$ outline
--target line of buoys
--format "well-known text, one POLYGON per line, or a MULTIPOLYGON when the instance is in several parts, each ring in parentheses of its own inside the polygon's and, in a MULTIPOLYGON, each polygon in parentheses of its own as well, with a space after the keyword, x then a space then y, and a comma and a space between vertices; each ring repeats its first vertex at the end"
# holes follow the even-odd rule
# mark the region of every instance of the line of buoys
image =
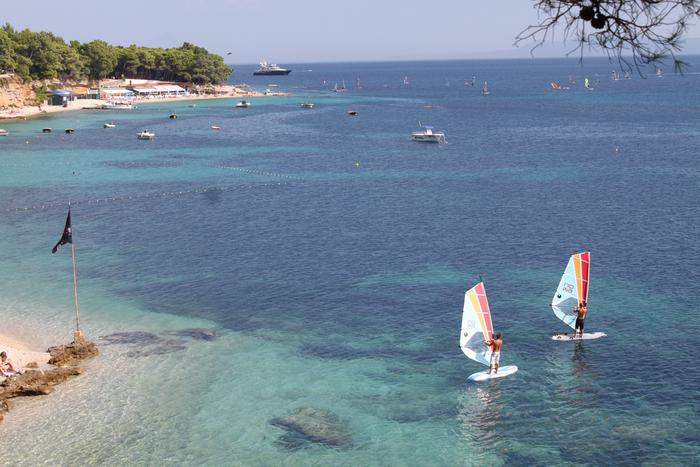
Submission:
MULTIPOLYGON (((81 205, 100 204, 132 200, 144 200, 158 198, 183 196, 193 194, 201 194, 209 192, 217 193, 226 192, 247 188, 276 187, 282 186, 285 182, 273 182, 271 183, 260 183, 240 185, 205 187, 201 187, 192 189, 166 192, 147 193, 132 195, 117 196, 101 198, 96 198, 84 200, 75 200, 71 201, 71 205, 81 205)), ((0 210, 0 212, 23 212, 63 207, 67 204, 65 201, 58 202, 46 203, 30 206, 10 208, 0 210)))

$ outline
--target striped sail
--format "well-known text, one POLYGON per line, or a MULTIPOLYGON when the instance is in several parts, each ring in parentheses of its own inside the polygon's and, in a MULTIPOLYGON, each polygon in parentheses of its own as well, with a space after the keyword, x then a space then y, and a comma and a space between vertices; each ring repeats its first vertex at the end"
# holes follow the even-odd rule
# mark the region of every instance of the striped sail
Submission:
POLYGON ((590 252, 582 252, 571 256, 567 266, 552 300, 552 308, 556 316, 574 330, 577 315, 574 311, 578 304, 582 302, 587 302, 588 296, 590 265, 590 252))
POLYGON ((469 358, 485 365, 489 365, 491 354, 491 350, 484 344, 484 340, 488 340, 492 339, 493 330, 490 311, 483 282, 481 282, 465 293, 460 340, 460 346, 464 354, 469 358))

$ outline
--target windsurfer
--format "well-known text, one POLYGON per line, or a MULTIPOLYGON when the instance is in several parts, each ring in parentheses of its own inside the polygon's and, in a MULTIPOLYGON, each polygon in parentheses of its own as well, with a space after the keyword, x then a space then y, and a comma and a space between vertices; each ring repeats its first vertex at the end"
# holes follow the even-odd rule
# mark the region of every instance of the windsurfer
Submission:
POLYGON ((575 330, 574 337, 578 334, 578 338, 582 338, 584 329, 584 322, 587 311, 586 302, 584 301, 579 304, 579 306, 574 310, 577 314, 575 326, 575 330))
POLYGON ((503 344, 503 341, 500 333, 495 334, 495 338, 484 342, 489 347, 492 352, 490 362, 490 367, 488 373, 490 375, 492 371, 497 374, 499 366, 500 360, 500 351, 503 344))

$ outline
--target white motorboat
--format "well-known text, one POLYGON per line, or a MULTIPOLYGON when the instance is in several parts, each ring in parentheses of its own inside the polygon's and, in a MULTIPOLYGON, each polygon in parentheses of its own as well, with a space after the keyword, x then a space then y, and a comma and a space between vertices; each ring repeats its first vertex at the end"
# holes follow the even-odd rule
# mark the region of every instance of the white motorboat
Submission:
POLYGON ((115 124, 110 122, 111 123, 105 123, 103 126, 103 128, 107 129, 110 128, 115 128, 116 125, 115 124))
POLYGON ((315 104, 314 103, 306 102, 304 103, 302 103, 301 106, 303 108, 310 109, 314 108, 315 104))
POLYGON ((432 126, 425 126, 421 125, 422 131, 417 131, 412 133, 411 138, 414 141, 436 143, 446 143, 445 133, 441 132, 434 132, 432 126))
POLYGON ((4 129, 0 129, 0 136, 7 136, 9 135, 9 131, 4 129))
POLYGON ((242 100, 235 105, 235 107, 240 108, 246 108, 251 106, 251 103, 244 100, 242 100))
POLYGON ((137 134, 137 139, 142 140, 151 140, 155 137, 155 133, 152 132, 148 130, 144 130, 138 133, 137 134))
POLYGON ((212 125, 211 128, 213 130, 220 130, 221 128, 220 126, 216 125, 212 125))
POLYGON ((104 110, 131 110, 137 107, 130 102, 126 101, 110 101, 102 103, 99 109, 104 110))

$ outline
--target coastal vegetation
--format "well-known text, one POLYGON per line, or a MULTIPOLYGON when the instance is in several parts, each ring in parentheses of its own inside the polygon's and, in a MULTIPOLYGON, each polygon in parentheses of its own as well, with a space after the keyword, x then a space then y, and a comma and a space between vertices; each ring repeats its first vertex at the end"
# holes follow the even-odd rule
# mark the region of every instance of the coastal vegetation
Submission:
POLYGON ((151 48, 133 45, 127 47, 111 45, 99 39, 84 43, 76 41, 67 42, 62 38, 49 32, 34 32, 27 29, 18 32, 8 23, 0 28, 0 73, 14 73, 25 81, 57 79, 63 81, 98 80, 110 77, 188 82, 201 85, 216 84, 226 80, 231 74, 231 68, 224 63, 223 57, 210 53, 206 49, 187 42, 176 48, 151 48))

